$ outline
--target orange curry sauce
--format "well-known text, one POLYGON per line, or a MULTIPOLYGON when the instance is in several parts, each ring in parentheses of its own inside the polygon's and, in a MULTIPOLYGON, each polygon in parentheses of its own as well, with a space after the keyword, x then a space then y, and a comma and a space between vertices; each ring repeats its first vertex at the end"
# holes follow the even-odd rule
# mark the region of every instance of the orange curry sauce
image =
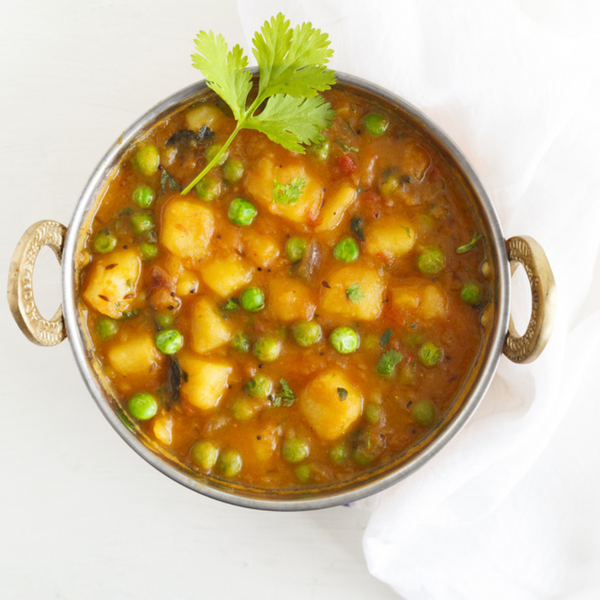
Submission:
POLYGON ((80 282, 85 318, 95 352, 126 413, 130 398, 142 392, 153 395, 158 407, 155 416, 137 422, 145 434, 195 471, 270 490, 346 482, 372 467, 392 461, 421 440, 445 417, 474 365, 485 338, 480 318, 491 297, 491 285, 479 272, 486 255, 484 239, 460 255, 456 250, 470 241, 478 227, 469 199, 448 163, 410 124, 357 96, 334 89, 324 95, 338 113, 332 127, 323 132, 329 142, 329 152, 292 154, 255 131, 242 130, 228 150, 228 160, 241 160, 244 175, 236 182, 226 180, 224 164, 209 172, 219 194, 211 201, 202 200, 194 191, 182 198, 173 187, 190 182, 206 164, 206 152, 216 144, 223 144, 236 124, 211 100, 179 112, 158 125, 125 156, 99 203, 81 259, 84 263, 80 282), (263 310, 225 310, 225 304, 251 286, 262 289, 266 298, 263 310), (256 208, 258 214, 250 225, 240 226, 229 220, 228 209, 234 198, 247 198, 256 208), (361 342, 356 352, 338 353, 328 338, 340 326, 352 327, 361 342), (300 177, 304 190, 295 204, 278 204, 272 199, 275 181, 285 185, 300 177), (168 357, 155 346, 155 337, 161 329, 175 329, 183 335, 183 348, 168 357), (321 338, 308 348, 298 344, 292 332, 293 324, 313 320, 321 327, 321 338), (161 164, 150 174, 136 167, 136 152, 150 144, 158 150, 161 164), (439 273, 422 273, 418 257, 431 248, 443 251, 444 263, 439 273), (275 360, 261 363, 252 350, 263 337, 275 338, 281 351, 275 360), (334 247, 347 237, 359 245, 358 259, 348 263, 334 258, 334 247), (365 128, 365 115, 374 112, 389 120, 386 132, 375 136, 365 128), (246 383, 258 374, 272 382, 266 397, 248 395, 246 383), (285 252, 287 240, 301 237, 309 249, 295 265, 285 252), (388 375, 378 372, 379 360, 391 349, 403 355, 388 375), (139 185, 152 187, 156 199, 144 209, 132 200, 139 185), (130 217, 141 213, 153 216, 154 227, 135 234, 130 217), (202 466, 191 451, 198 442, 209 442, 214 453, 202 466), (439 349, 441 360, 431 365, 418 358, 425 343, 439 349), (100 253, 93 244, 99 234, 116 238, 115 248, 100 253), (239 333, 247 334, 251 347, 244 353, 231 347, 239 333), (283 450, 288 440, 300 441, 301 453, 292 457, 283 450), (233 451, 238 461, 234 470, 219 460, 233 451), (464 298, 464 284, 480 292, 480 299, 464 298), (291 388, 294 398, 281 398, 282 380, 291 388), (360 288, 354 302, 347 293, 351 285, 360 288), (109 318, 111 328, 97 332, 109 318), (194 132, 173 138, 180 129, 194 132))

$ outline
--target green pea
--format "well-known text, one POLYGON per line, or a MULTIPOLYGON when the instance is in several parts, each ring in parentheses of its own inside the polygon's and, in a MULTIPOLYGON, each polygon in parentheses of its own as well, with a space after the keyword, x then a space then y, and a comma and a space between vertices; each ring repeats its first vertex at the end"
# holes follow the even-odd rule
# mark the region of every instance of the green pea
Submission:
POLYGON ((97 323, 97 331, 100 336, 104 341, 112 337, 117 333, 118 329, 118 323, 114 320, 108 317, 104 317, 99 319, 97 323))
POLYGON ((420 361, 424 366, 431 367, 436 365, 442 360, 443 356, 443 350, 431 342, 427 342, 421 346, 418 352, 418 357, 420 361))
POLYGON ((240 454, 233 450, 227 450, 220 455, 219 462, 219 467, 222 473, 227 477, 234 477, 241 471, 242 465, 242 459, 240 454))
POLYGON ((232 414, 235 419, 242 421, 248 421, 255 415, 257 411, 256 407, 251 400, 244 398, 239 398, 232 404, 232 414))
POLYGON ((473 283, 467 283, 462 286, 461 292, 461 299, 466 303, 473 306, 480 304, 482 299, 481 290, 479 286, 473 283))
POLYGON ((269 337, 265 337, 258 340, 254 347, 253 352, 257 359, 262 362, 273 362, 278 358, 281 352, 281 348, 282 344, 280 340, 269 337))
POLYGON ((194 445, 191 451, 191 458, 194 463, 201 468, 208 471, 214 467, 217 461, 218 455, 218 449, 214 444, 208 441, 200 441, 194 445))
POLYGON ((140 148, 134 156, 133 163, 134 168, 144 175, 149 176, 153 174, 157 171, 160 161, 160 156, 156 146, 150 144, 140 148))
POLYGON ((150 419, 154 417, 158 410, 158 403, 154 396, 145 392, 138 393, 131 397, 128 403, 128 409, 130 414, 136 419, 141 421, 150 419))
POLYGON ((432 425, 435 421, 436 415, 435 407, 431 401, 419 401, 412 406, 411 413, 411 417, 415 423, 421 426, 427 427, 432 425))
POLYGON ((254 287, 245 289, 240 296, 240 303, 243 308, 251 312, 256 312, 262 310, 264 307, 264 292, 259 288, 254 287))
POLYGON ((308 151, 311 156, 318 161, 325 161, 329 155, 330 147, 330 142, 326 139, 324 139, 320 142, 315 144, 313 143, 308 147, 308 151))
POLYGON ((443 252, 440 248, 430 247, 424 250, 418 257, 417 262, 417 266, 422 273, 426 275, 436 275, 441 272, 445 265, 445 256, 443 252))
POLYGON ((357 242, 352 238, 349 237, 342 240, 335 246, 333 254, 336 259, 343 262, 352 262, 356 260, 359 254, 359 250, 357 242))
POLYGON ((257 214, 257 210, 251 202, 242 198, 235 198, 231 203, 228 212, 228 216, 231 222, 237 225, 244 226, 249 226, 253 221, 257 214))
POLYGON ((162 312, 155 314, 154 319, 156 323, 161 329, 165 329, 171 326, 175 319, 175 315, 170 312, 162 312))
POLYGON ((140 249, 143 259, 147 261, 155 259, 158 255, 159 250, 157 245, 153 243, 140 243, 140 249))
POLYGON ((251 345, 251 341, 248 335, 241 333, 236 333, 231 342, 231 347, 235 350, 241 353, 246 353, 250 351, 251 345))
POLYGON ((329 454, 330 459, 334 462, 338 463, 343 461, 347 458, 348 454, 347 448, 342 444, 336 444, 330 449, 329 454))
POLYGON ((151 230, 154 228, 154 220, 152 216, 148 214, 138 213, 131 216, 130 221, 131 226, 135 233, 142 234, 151 230))
POLYGON ((295 473, 298 479, 304 483, 308 482, 312 479, 313 473, 312 467, 308 464, 299 465, 295 470, 295 473))
POLYGON ((320 325, 314 321, 310 321, 308 322, 301 322, 295 323, 292 327, 292 334, 296 342, 303 347, 309 347, 319 341, 322 335, 322 331, 320 325))
POLYGON ((211 202, 215 200, 219 195, 221 191, 221 187, 219 182, 211 178, 205 177, 194 187, 195 192, 198 197, 204 201, 211 202))
POLYGON ((364 452, 358 449, 354 452, 353 456, 354 460, 361 466, 368 466, 371 462, 371 457, 370 457, 364 452))
POLYGON ((282 450, 283 456, 285 460, 291 463, 299 463, 308 457, 309 453, 308 445, 302 440, 297 438, 293 438, 285 441, 282 450))
POLYGON ((381 416, 381 407, 377 405, 373 404, 366 404, 363 415, 366 420, 371 423, 376 423, 380 420, 381 416))
POLYGON ((286 241, 285 247, 285 251, 288 258, 292 263, 296 263, 300 261, 304 256, 308 247, 307 241, 301 238, 294 237, 286 241))
POLYGON ((350 327, 343 326, 335 329, 331 334, 329 340, 336 351, 342 354, 347 354, 357 351, 359 344, 359 338, 357 333, 350 327))
POLYGON ((226 181, 230 183, 234 183, 239 181, 242 177, 244 173, 244 166, 241 160, 237 159, 228 159, 223 166, 223 175, 226 181))
POLYGON ((245 385, 245 390, 248 395, 255 397, 267 397, 271 393, 272 389, 272 383, 270 379, 262 375, 256 375, 248 380, 245 385))
POLYGON ((376 113, 370 113, 365 116, 364 121, 364 125, 367 131, 371 134, 375 136, 381 136, 387 130, 388 124, 388 119, 381 115, 376 113))
MULTIPOLYGON (((222 148, 222 144, 215 144, 213 143, 206 149, 205 156, 208 164, 215 158, 222 148)), ((215 165, 221 166, 227 159, 228 155, 228 151, 225 151, 219 159, 215 165)))
POLYGON ((96 236, 93 243, 94 248, 97 252, 102 253, 107 253, 111 251, 116 247, 117 243, 117 239, 115 235, 107 230, 101 230, 96 236))
POLYGON ((141 185, 134 190, 132 198, 134 202, 142 208, 146 209, 151 206, 155 198, 155 194, 152 188, 145 185, 141 185))
POLYGON ((182 334, 178 331, 174 329, 167 329, 159 332, 155 338, 155 344, 158 349, 165 354, 170 355, 177 353, 182 348, 184 340, 182 334))

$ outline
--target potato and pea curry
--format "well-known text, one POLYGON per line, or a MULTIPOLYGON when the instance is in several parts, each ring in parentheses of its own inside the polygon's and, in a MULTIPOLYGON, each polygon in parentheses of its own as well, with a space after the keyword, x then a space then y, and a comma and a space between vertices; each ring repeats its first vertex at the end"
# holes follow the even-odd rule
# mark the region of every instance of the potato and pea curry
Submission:
POLYGON ((181 195, 182 187, 220 151, 237 123, 217 96, 167 117, 125 155, 98 205, 84 251, 80 288, 86 322, 98 360, 113 385, 126 422, 135 424, 170 455, 201 474, 269 490, 344 483, 372 468, 395 460, 429 434, 454 404, 485 340, 480 317, 491 296, 491 285, 479 271, 486 253, 468 197, 448 163, 411 125, 383 107, 335 87, 322 95, 337 113, 322 142, 310 145, 306 154, 292 153, 254 129, 241 130, 215 165, 190 193, 181 195))

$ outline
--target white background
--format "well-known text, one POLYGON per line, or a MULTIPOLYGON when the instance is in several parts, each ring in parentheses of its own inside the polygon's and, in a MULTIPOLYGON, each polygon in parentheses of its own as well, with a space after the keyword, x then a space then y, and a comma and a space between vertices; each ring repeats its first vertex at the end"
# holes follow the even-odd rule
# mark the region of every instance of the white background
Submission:
MULTIPOLYGON (((0 598, 118 599, 123 598, 271 598, 280 593, 287 599, 397 598, 390 588, 368 575, 361 549, 361 537, 369 514, 351 507, 296 514, 261 513, 217 503, 177 485, 150 467, 124 444, 100 414, 79 377, 68 343, 49 349, 32 346, 18 330, 5 304, 0 311, 0 372, 2 376, 2 411, 0 421, 0 598)), ((11 254, 21 234, 35 221, 48 218, 67 224, 86 179, 107 148, 130 123, 161 99, 201 77, 189 64, 193 38, 200 28, 224 33, 229 42, 245 42, 233 0, 110 1, 52 0, 0 0, 0 164, 2 168, 2 206, 0 260, 5 279, 11 254)), ((60 296, 60 271, 50 251, 42 251, 36 271, 36 299, 45 316, 52 316, 60 296)), ((600 295, 597 261, 595 285, 586 305, 593 307, 600 295)), ((533 12, 539 3, 527 2, 533 12)))

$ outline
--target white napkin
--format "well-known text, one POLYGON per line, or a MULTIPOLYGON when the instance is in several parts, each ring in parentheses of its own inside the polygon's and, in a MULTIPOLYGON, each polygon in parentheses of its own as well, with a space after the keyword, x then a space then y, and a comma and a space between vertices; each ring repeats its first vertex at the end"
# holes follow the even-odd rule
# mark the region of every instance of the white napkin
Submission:
MULTIPOLYGON (((360 504, 373 510, 363 545, 370 571, 410 600, 575 598, 600 597, 600 581, 594 579, 593 565, 600 566, 600 549, 585 532, 585 519, 600 517, 600 509, 591 504, 566 518, 569 507, 578 501, 563 491, 548 465, 520 483, 536 461, 555 460, 556 454, 549 444, 574 399, 598 389, 592 377, 593 349, 600 350, 600 313, 574 328, 592 280, 593 267, 600 245, 600 207, 598 185, 600 119, 590 93, 598 95, 598 11, 594 2, 551 2, 537 5, 536 20, 527 15, 515 0, 455 0, 448 2, 417 0, 325 2, 321 0, 237 0, 248 44, 265 19, 281 11, 295 24, 307 21, 329 33, 335 53, 331 67, 366 78, 398 93, 423 110, 455 140, 475 166, 496 205, 506 235, 531 234, 546 250, 558 285, 559 307, 552 340, 537 363, 517 366, 503 358, 489 392, 470 423, 444 451, 409 479, 360 504), (550 489, 555 495, 551 499, 540 495, 550 489)), ((582 445, 580 435, 570 435, 572 449, 561 447, 561 456, 577 456, 574 451, 596 452, 594 461, 561 462, 564 475, 594 476, 590 466, 600 467, 599 448, 582 445)), ((513 309, 523 331, 531 305, 524 279, 515 279, 513 309)), ((584 424, 600 416, 600 410, 588 400, 584 424)))

